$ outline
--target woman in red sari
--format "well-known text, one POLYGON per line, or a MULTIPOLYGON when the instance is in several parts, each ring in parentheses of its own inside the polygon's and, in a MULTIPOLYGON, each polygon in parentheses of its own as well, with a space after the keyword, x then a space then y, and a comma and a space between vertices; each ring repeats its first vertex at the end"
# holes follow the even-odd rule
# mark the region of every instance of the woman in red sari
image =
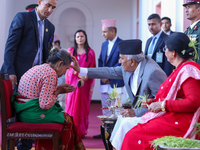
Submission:
POLYGON ((187 137, 194 138, 191 133, 194 130, 193 125, 198 121, 200 113, 200 66, 196 63, 190 59, 196 53, 194 49, 194 41, 190 42, 189 38, 185 34, 181 33, 174 33, 169 36, 166 40, 165 45, 165 54, 169 62, 177 68, 174 71, 164 82, 160 87, 155 99, 148 99, 147 102, 143 102, 142 106, 147 108, 146 103, 148 103, 149 107, 149 111, 143 116, 141 118, 142 123, 139 123, 126 133, 125 137, 123 141, 121 149, 124 150, 148 150, 153 149, 151 146, 150 141, 164 136, 168 136, 187 137))
MULTIPOLYGON (((79 135, 83 138, 84 138, 87 133, 87 131, 89 123, 89 119, 88 119, 90 108, 90 104, 94 86, 94 79, 87 79, 84 77, 79 76, 78 73, 71 68, 69 69, 68 69, 65 77, 66 83, 72 85, 76 88, 74 92, 70 93, 67 93, 66 98, 66 110, 65 110, 69 115, 73 116, 73 119, 77 127, 79 135), (80 79, 83 79, 85 81, 83 87, 79 88, 77 84, 80 79)), ((74 47, 70 47, 68 50, 69 53, 76 58, 78 62, 81 67, 89 68, 96 67, 95 56, 94 50, 91 49, 88 44, 86 32, 82 30, 79 30, 75 32, 74 37, 74 47)))

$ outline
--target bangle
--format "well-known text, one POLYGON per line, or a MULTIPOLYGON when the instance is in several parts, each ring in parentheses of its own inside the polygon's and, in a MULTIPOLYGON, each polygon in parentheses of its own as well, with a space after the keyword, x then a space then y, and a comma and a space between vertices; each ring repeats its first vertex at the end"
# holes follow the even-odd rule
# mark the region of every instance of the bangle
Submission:
POLYGON ((164 111, 165 111, 165 99, 161 104, 161 110, 164 111))

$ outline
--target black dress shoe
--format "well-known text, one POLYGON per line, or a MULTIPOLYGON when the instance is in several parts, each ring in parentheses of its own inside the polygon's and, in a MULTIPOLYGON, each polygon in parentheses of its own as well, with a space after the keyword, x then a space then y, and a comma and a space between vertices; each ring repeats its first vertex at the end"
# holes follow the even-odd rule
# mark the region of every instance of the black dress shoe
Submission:
POLYGON ((94 135, 93 138, 96 139, 101 139, 102 138, 101 134, 97 135, 94 135))

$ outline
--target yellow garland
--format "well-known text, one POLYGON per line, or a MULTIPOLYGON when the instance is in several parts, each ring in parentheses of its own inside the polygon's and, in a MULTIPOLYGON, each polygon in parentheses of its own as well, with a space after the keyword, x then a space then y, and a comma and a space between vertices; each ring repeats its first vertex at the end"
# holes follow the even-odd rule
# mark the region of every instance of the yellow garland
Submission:
MULTIPOLYGON (((195 62, 198 58, 199 60, 199 57, 197 51, 196 45, 200 44, 195 40, 191 40, 189 44, 188 45, 189 47, 193 47, 195 51, 194 52, 194 60, 195 62)), ((186 51, 184 50, 183 49, 182 53, 184 56, 183 52, 184 53, 183 51, 186 51)))

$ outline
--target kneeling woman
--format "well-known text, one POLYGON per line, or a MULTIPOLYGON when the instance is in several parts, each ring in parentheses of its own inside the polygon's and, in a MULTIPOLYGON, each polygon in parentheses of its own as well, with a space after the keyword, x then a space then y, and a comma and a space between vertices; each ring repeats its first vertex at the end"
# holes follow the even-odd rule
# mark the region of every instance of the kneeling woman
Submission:
MULTIPOLYGON (((28 70, 21 78, 19 83, 18 92, 13 97, 12 101, 16 110, 17 120, 24 122, 31 123, 60 123, 64 124, 64 129, 62 135, 62 149, 75 150, 81 150, 85 149, 81 139, 77 133, 77 129, 73 122, 73 119, 66 113, 62 112, 63 110, 57 101, 57 94, 72 92, 76 88, 67 84, 57 86, 58 78, 63 75, 70 66, 72 59, 71 55, 67 51, 63 50, 59 50, 54 47, 51 51, 48 61, 44 64, 35 66, 28 70)), ((36 149, 52 149, 52 142, 48 140, 36 140, 36 146, 35 144, 36 149)))

